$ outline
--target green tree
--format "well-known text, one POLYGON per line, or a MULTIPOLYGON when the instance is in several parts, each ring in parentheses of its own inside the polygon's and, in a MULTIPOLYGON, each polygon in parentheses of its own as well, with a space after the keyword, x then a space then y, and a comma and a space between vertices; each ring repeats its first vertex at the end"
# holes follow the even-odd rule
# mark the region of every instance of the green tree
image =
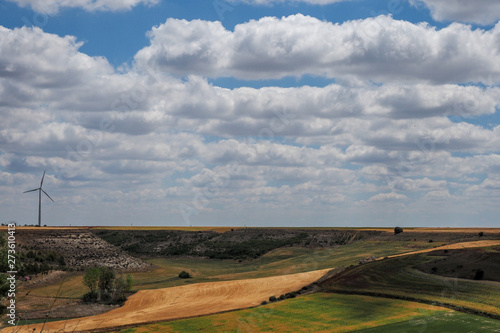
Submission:
POLYGON ((127 286, 127 284, 124 278, 123 277, 119 277, 115 279, 114 284, 114 298, 117 300, 123 300, 125 297, 126 290, 127 286))
POLYGON ((116 278, 116 272, 111 267, 95 267, 87 270, 83 279, 83 283, 91 290, 82 297, 83 301, 87 303, 93 303, 97 301, 103 302, 120 303, 126 301, 126 294, 131 291, 133 284, 133 279, 129 274, 125 278, 122 276, 116 278))
POLYGON ((99 287, 99 291, 101 295, 101 299, 104 295, 108 295, 112 293, 113 293, 114 282, 116 275, 115 271, 112 268, 103 266, 99 268, 100 272, 99 277, 99 281, 98 285, 99 287))
POLYGON ((83 281, 84 285, 88 287, 91 293, 97 292, 100 276, 100 269, 96 267, 95 268, 91 268, 87 270, 83 278, 83 281))

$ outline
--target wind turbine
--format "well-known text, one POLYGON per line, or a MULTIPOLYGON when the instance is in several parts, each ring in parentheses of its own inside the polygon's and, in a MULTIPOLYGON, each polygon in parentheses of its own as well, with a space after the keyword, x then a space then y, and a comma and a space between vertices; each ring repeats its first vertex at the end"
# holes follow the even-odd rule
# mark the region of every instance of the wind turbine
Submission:
POLYGON ((45 174, 45 170, 44 172, 41 180, 40 187, 32 190, 29 190, 22 193, 25 193, 39 191, 39 206, 38 223, 39 228, 41 225, 41 193, 43 192, 48 198, 54 202, 54 201, 42 188, 43 183, 45 174))

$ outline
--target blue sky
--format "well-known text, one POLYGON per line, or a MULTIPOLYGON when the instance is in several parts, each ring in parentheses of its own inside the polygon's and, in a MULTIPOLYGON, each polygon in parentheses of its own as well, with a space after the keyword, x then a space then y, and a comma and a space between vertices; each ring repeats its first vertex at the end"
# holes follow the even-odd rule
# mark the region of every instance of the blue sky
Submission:
POLYGON ((343 0, 247 0, 243 1, 79 0, 13 0, 0 2, 0 220, 31 224, 37 221, 37 196, 21 192, 35 187, 46 169, 45 189, 56 202, 43 201, 43 224, 59 225, 219 225, 290 226, 497 226, 500 192, 500 23, 500 5, 492 1, 398 0, 371 1, 343 0))

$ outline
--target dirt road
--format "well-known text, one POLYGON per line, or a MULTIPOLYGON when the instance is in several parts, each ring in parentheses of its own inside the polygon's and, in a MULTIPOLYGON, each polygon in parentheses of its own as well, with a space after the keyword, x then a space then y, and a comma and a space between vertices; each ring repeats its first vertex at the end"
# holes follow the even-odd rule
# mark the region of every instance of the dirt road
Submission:
MULTIPOLYGON (((93 331, 99 329, 116 327, 204 315, 256 306, 273 295, 277 296, 294 291, 317 280, 327 273, 329 269, 302 273, 255 279, 194 284, 176 287, 153 290, 142 290, 130 297, 123 307, 108 312, 100 315, 47 323, 42 332, 70 332, 93 331)), ((37 324, 5 329, 1 332, 40 332, 43 324, 37 324)))

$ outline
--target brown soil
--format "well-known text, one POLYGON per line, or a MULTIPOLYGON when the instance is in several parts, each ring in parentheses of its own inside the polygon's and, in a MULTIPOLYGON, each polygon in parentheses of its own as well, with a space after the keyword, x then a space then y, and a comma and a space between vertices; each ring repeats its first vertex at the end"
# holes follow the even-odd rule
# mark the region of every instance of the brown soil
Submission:
POLYGON ((51 319, 64 318, 72 318, 86 316, 90 316, 104 313, 118 307, 118 305, 110 305, 98 304, 90 306, 87 304, 83 304, 81 300, 77 299, 73 299, 45 297, 37 296, 28 294, 18 297, 17 307, 18 313, 23 314, 19 317, 22 319, 42 319, 47 318, 51 319), (48 314, 48 308, 50 311, 48 314))

